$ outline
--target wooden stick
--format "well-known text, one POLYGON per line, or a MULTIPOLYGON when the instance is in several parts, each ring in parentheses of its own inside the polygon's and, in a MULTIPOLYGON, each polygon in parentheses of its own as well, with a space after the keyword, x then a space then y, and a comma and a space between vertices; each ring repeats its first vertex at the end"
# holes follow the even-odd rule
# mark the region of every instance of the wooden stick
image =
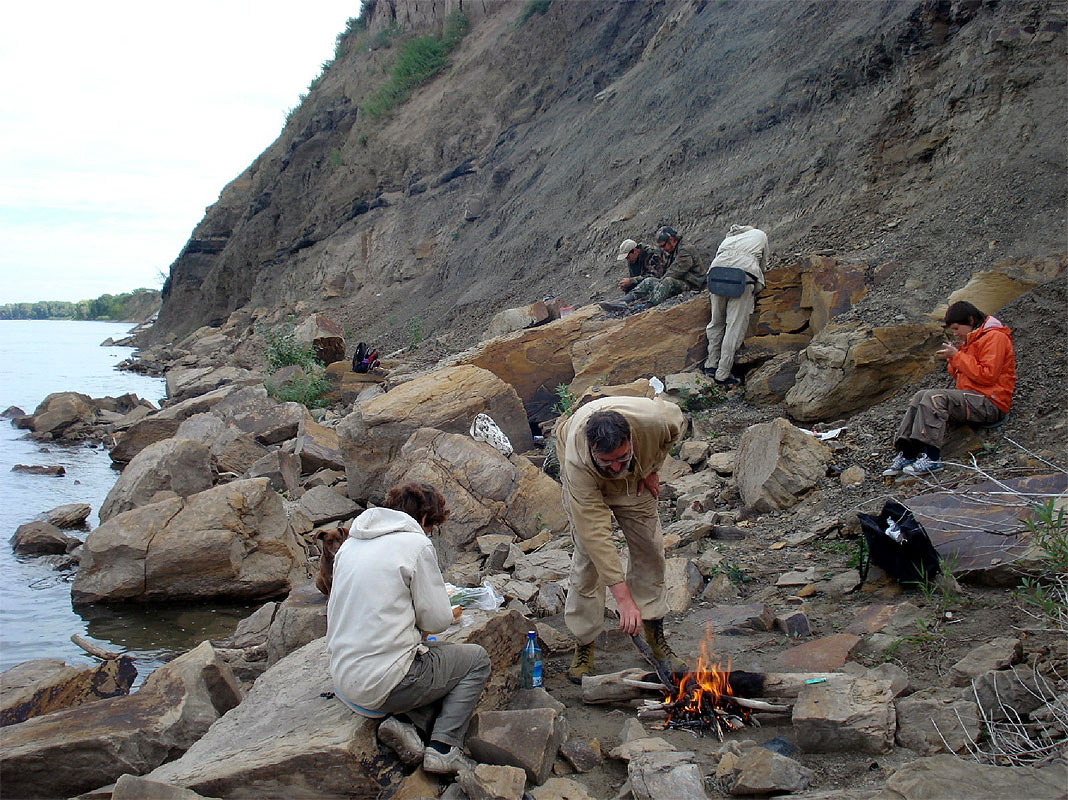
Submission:
POLYGON ((105 650, 99 646, 92 643, 77 634, 73 634, 70 638, 71 641, 92 656, 104 660, 114 660, 120 658, 120 654, 105 650))

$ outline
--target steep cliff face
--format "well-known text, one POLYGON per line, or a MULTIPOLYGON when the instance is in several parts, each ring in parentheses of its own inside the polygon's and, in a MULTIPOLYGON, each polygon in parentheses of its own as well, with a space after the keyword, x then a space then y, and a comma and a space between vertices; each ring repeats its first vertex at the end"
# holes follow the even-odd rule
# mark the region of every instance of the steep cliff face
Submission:
POLYGON ((870 0, 866 2, 554 2, 525 20, 523 1, 379 0, 365 12, 367 27, 346 36, 347 52, 325 72, 272 146, 222 192, 172 266, 155 337, 173 337, 224 319, 235 309, 266 307, 277 317, 289 311, 320 310, 382 345, 406 343, 412 326, 460 345, 478 337, 493 312, 554 294, 577 304, 612 291, 620 272, 613 250, 625 236, 647 241, 665 223, 712 251, 731 222, 763 226, 778 256, 825 250, 847 260, 901 263, 890 286, 864 300, 869 313, 930 309, 974 269, 1010 258, 1044 256, 1064 249, 1065 203, 1065 3, 971 0, 870 0), (360 106, 380 85, 405 36, 439 33, 454 12, 464 13, 469 29, 444 70, 381 120, 371 119, 360 106), (393 29, 392 47, 379 47, 393 29))

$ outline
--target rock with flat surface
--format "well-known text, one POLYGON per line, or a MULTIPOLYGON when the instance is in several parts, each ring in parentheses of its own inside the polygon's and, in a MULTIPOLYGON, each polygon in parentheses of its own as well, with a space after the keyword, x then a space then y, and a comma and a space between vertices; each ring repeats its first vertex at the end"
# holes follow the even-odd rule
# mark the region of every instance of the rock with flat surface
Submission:
POLYGON ((300 457, 302 474, 312 474, 321 469, 344 470, 344 458, 340 448, 340 442, 337 432, 333 429, 322 426, 310 419, 306 419, 299 426, 293 453, 300 457))
POLYGON ((226 715, 181 757, 143 776, 147 779, 181 786, 203 794, 229 798, 301 797, 310 800, 334 800, 339 797, 373 797, 381 790, 378 780, 400 765, 392 756, 383 757, 375 737, 376 722, 356 714, 333 696, 325 638, 319 638, 281 660, 259 678, 241 705, 226 715))
POLYGON ((337 430, 345 460, 349 495, 357 500, 381 498, 389 485, 386 475, 410 438, 420 427, 467 436, 471 423, 477 413, 487 413, 502 430, 517 453, 531 449, 533 442, 523 405, 514 389, 487 370, 471 366, 444 368, 400 385, 381 395, 361 404, 341 422, 337 430))
POLYGON ((300 462, 299 457, 281 450, 274 450, 267 453, 250 465, 244 477, 249 478, 266 478, 275 491, 292 495, 300 486, 300 462))
POLYGON ((981 798, 1027 798, 1031 800, 1059 800, 1065 797, 1065 788, 1068 784, 1068 770, 1063 761, 1042 768, 995 766, 980 764, 948 754, 941 754, 917 760, 897 769, 887 780, 883 790, 874 795, 873 800, 977 800, 981 798))
POLYGON ((898 746, 908 748, 921 755, 930 755, 947 751, 961 754, 969 743, 978 740, 980 726, 976 703, 958 690, 929 688, 897 700, 897 723, 896 742, 898 746))
POLYGON ((515 766, 523 769, 533 783, 540 784, 549 778, 560 746, 567 736, 567 724, 565 719, 553 709, 541 708, 524 710, 479 712, 472 720, 467 739, 468 748, 475 759, 484 763, 515 766))
POLYGON ((1000 637, 972 649, 967 655, 952 666, 949 675, 953 686, 969 686, 974 678, 992 670, 1001 670, 1020 662, 1023 657, 1023 646, 1021 640, 1009 637, 1000 637))
POLYGON ((86 503, 71 503, 58 506, 46 512, 44 516, 48 523, 62 529, 67 529, 83 527, 91 511, 91 506, 86 503))
POLYGON ((164 418, 158 415, 152 415, 137 421, 116 437, 116 443, 110 452, 110 457, 113 462, 121 464, 129 463, 137 454, 150 445, 160 441, 174 437, 181 423, 181 419, 173 418, 164 418))
POLYGON ((792 721, 795 741, 804 752, 833 752, 856 751, 876 754, 887 752, 893 747, 896 721, 891 682, 864 679, 842 680, 804 686, 793 708, 792 721))
POLYGON ((540 786, 531 789, 530 794, 535 800, 594 800, 583 785, 569 778, 555 777, 550 779, 540 786))
POLYGON ((59 528, 47 522, 38 520, 20 525, 10 539, 13 550, 17 555, 28 555, 32 556, 65 553, 80 544, 80 540, 66 533, 59 528))
POLYGON ((832 452, 814 437, 806 434, 782 417, 773 421, 752 426, 742 434, 735 463, 735 478, 743 501, 759 513, 787 508, 795 504, 824 477, 832 452))
POLYGON ((128 774, 119 777, 115 784, 111 794, 111 800, 218 800, 174 785, 147 780, 138 776, 128 774))
POLYGON ((173 368, 166 372, 166 386, 168 399, 175 403, 213 391, 225 385, 250 386, 262 383, 262 378, 248 369, 231 366, 213 367, 173 368))
POLYGON ((298 574, 303 574, 304 552, 291 531, 279 495, 270 488, 265 477, 232 482, 185 498, 172 498, 114 516, 88 535, 71 595, 75 603, 209 599, 213 598, 260 599, 285 593, 298 574))
POLYGON ((59 392, 50 394, 38 405, 33 414, 33 431, 38 434, 50 433, 54 436, 60 436, 73 425, 92 423, 97 414, 97 409, 91 397, 77 392, 59 392))
POLYGON ((696 754, 692 752, 669 752, 665 753, 645 753, 637 755, 628 762, 628 775, 635 800, 703 800, 708 797, 704 787, 703 774, 696 763, 696 754))
POLYGON ((58 669, 48 671, 36 679, 16 689, 4 689, 0 703, 0 726, 11 725, 65 708, 81 705, 103 699, 128 694, 137 672, 130 657, 124 656, 116 659, 109 659, 91 666, 62 666, 58 669))
POLYGON ((265 445, 276 444, 295 437, 301 424, 310 418, 307 409, 295 402, 278 403, 268 397, 265 389, 261 384, 236 390, 212 408, 212 412, 223 420, 252 435, 260 443, 265 445))
POLYGON ((272 666, 290 653, 310 642, 326 634, 327 622, 326 614, 327 598, 310 581, 294 587, 284 601, 278 604, 274 611, 266 636, 267 666, 272 666))
POLYGON ((331 522, 346 520, 350 520, 361 512, 361 507, 345 496, 331 488, 323 486, 319 486, 308 490, 300 497, 299 505, 315 526, 324 525, 331 522))
POLYGON ((523 769, 512 766, 502 766, 486 764, 479 764, 472 770, 462 770, 457 777, 457 781, 469 800, 522 800, 526 781, 526 774, 523 769))
POLYGON ((942 338, 942 326, 933 322, 874 328, 863 322, 832 323, 825 327, 799 355, 799 367, 794 385, 786 394, 785 403, 791 417, 804 422, 839 418, 847 412, 872 406, 936 368, 932 355, 942 338))
POLYGON ((734 764, 729 779, 729 793, 736 796, 762 795, 796 792, 806 788, 814 778, 814 772, 793 759, 762 747, 750 747, 743 751, 734 764))
POLYGON ((121 513, 150 502, 157 492, 171 490, 182 498, 209 489, 213 483, 210 448, 200 442, 186 439, 167 439, 148 446, 135 456, 123 471, 100 507, 99 516, 102 523, 121 513))
POLYGON ((110 698, 36 717, 4 729, 0 742, 0 767, 3 771, 5 797, 67 798, 109 783, 125 773, 142 774, 181 753, 201 737, 218 718, 241 702, 241 692, 229 668, 219 659, 207 642, 156 670, 134 695, 110 698))
MULTIPOLYGON (((451 516, 442 527, 442 540, 453 552, 465 550, 470 542, 487 533, 511 533, 522 539, 533 537, 542 529, 561 530, 566 526, 566 517, 560 502, 559 485, 523 457, 506 457, 487 444, 475 441, 468 435, 444 433, 433 429, 422 428, 416 431, 403 446, 387 473, 385 483, 389 485, 410 481, 429 482, 445 496, 451 516)), ((527 580, 517 572, 516 579, 527 580)))

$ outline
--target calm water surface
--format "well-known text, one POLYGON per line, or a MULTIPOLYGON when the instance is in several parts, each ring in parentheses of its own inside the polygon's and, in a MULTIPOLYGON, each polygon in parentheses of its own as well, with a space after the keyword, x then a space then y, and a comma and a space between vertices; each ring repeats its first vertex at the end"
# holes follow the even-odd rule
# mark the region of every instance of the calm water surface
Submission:
MULTIPOLYGON (((71 634, 80 634, 106 648, 130 654, 138 664, 138 683, 158 664, 206 639, 226 637, 250 608, 217 605, 73 609, 70 600, 71 572, 57 572, 38 559, 15 557, 7 541, 20 525, 63 503, 85 502, 91 504, 90 528, 99 525, 97 510, 118 476, 105 449, 82 446, 68 447, 30 442, 6 420, 0 420, 0 672, 29 659, 53 657, 79 664, 93 661, 69 641, 71 634), (66 476, 54 477, 11 472, 13 464, 64 465, 66 476)), ((95 397, 116 396, 130 392, 157 404, 164 393, 164 380, 116 370, 114 365, 130 355, 132 348, 99 346, 108 337, 118 339, 130 329, 128 324, 97 322, 31 321, 0 321, 0 411, 14 405, 29 413, 51 392, 76 391, 95 397)), ((70 531, 82 539, 89 531, 70 531)))

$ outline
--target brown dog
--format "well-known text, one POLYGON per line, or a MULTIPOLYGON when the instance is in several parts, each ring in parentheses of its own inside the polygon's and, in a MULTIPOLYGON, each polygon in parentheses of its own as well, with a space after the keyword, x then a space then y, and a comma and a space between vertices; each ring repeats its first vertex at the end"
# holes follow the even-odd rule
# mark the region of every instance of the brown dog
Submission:
POLYGON ((348 536, 348 530, 341 527, 319 530, 315 536, 320 548, 319 570, 315 582, 316 587, 325 595, 329 595, 332 587, 333 571, 335 555, 348 536))

